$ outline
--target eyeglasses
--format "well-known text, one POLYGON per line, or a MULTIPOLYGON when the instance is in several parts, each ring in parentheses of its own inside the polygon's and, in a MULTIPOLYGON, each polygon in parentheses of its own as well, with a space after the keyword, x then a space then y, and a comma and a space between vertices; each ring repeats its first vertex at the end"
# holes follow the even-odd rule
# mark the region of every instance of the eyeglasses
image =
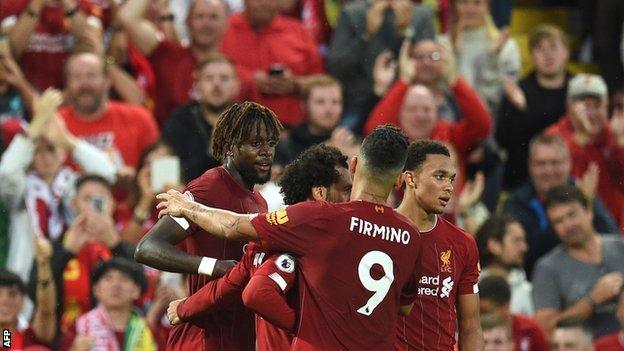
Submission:
POLYGON ((434 51, 430 53, 418 53, 413 56, 415 60, 422 61, 426 60, 435 61, 439 61, 443 58, 442 57, 441 53, 438 51, 434 51))

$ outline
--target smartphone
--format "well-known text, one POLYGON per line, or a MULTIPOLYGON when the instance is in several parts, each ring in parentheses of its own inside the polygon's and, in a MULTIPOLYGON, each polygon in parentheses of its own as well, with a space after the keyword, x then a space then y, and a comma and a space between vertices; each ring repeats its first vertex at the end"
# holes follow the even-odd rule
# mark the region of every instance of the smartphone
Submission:
POLYGON ((269 69, 268 73, 270 76, 274 76, 281 75, 284 73, 285 69, 283 65, 281 64, 273 64, 269 69))
POLYGON ((103 213, 106 205, 106 199, 103 197, 97 196, 95 196, 90 198, 92 209, 98 213, 103 213))
POLYGON ((176 184, 180 183, 180 159, 176 156, 163 156, 152 160, 150 167, 150 172, 151 180, 150 178, 151 187, 154 192, 160 192, 168 184, 176 184))

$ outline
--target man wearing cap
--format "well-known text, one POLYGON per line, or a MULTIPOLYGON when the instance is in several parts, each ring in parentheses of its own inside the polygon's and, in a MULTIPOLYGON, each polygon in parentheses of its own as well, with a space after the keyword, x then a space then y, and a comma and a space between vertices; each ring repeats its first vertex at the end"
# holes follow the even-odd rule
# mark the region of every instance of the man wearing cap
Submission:
POLYGON ((599 170, 597 194, 604 202, 614 218, 618 223, 621 232, 624 227, 624 184, 619 180, 624 179, 624 113, 620 110, 616 111, 609 121, 608 112, 608 93, 606 84, 600 76, 591 74, 579 74, 571 80, 568 85, 566 113, 558 122, 547 129, 547 133, 560 135, 565 139, 572 157, 572 175, 581 179, 591 165, 595 164, 599 170))

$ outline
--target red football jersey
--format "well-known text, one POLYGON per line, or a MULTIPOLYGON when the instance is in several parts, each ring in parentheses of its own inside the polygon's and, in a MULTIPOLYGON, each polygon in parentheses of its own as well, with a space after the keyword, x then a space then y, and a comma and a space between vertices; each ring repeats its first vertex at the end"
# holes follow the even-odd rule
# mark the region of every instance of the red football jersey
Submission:
MULTIPOLYGON (((292 253, 298 262, 299 314, 296 334, 292 346, 292 350, 388 350, 392 348, 402 292, 413 300, 416 292, 404 288, 414 276, 421 249, 420 235, 407 219, 389 207, 364 201, 335 204, 319 201, 311 201, 290 206, 283 210, 257 216, 252 221, 264 249, 292 253)), ((403 301, 411 300, 404 297, 403 301)))
POLYGON ((514 349, 518 351, 548 351, 550 348, 545 334, 536 320, 522 315, 512 315, 512 321, 511 325, 514 342, 514 349))
POLYGON ((72 108, 68 106, 60 107, 59 112, 64 119, 68 129, 73 135, 90 143, 108 153, 118 166, 128 165, 136 168, 141 155, 144 149, 158 140, 159 136, 158 128, 150 112, 142 107, 119 102, 110 101, 104 114, 96 120, 89 120, 79 117, 72 108))
MULTIPOLYGON (((195 350, 253 350, 255 340, 252 314, 243 308, 240 299, 227 308, 200 319, 174 326, 170 332, 167 349, 184 351, 195 350)), ((205 205, 241 213, 256 213, 266 211, 267 207, 266 202, 259 193, 250 191, 244 188, 231 177, 223 167, 217 167, 210 170, 188 184, 187 192, 191 194, 195 201, 205 205)), ((183 243, 187 252, 194 255, 213 257, 224 260, 240 260, 243 253, 244 242, 228 241, 217 238, 205 232, 193 222, 187 230, 190 235, 183 243)), ((189 293, 193 294, 202 288, 211 278, 201 275, 189 275, 189 293)))
POLYGON ((595 341, 595 351, 624 351, 624 331, 619 332, 611 334, 600 338, 595 341))
POLYGON ((478 294, 479 256, 474 237, 437 215, 435 227, 427 232, 421 232, 422 242, 422 275, 418 283, 418 295, 412 311, 410 315, 399 319, 395 350, 453 350, 457 328, 457 322, 456 303, 458 294, 478 294))

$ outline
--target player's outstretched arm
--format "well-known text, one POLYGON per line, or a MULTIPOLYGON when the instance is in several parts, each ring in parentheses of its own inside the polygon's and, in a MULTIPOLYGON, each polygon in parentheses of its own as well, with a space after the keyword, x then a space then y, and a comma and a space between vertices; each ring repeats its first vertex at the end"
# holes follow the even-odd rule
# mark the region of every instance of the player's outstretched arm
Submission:
POLYGON ((459 330, 459 349, 463 351, 470 351, 483 350, 484 346, 483 341, 483 336, 480 322, 479 303, 479 294, 464 294, 462 295, 458 295, 457 310, 459 330))
POLYGON ((208 207, 191 200, 189 197, 175 190, 169 190, 168 192, 157 195, 157 199, 162 200, 156 207, 160 209, 159 218, 168 215, 176 217, 184 217, 194 222, 207 232, 217 237, 233 240, 250 241, 258 241, 258 235, 255 229, 251 223, 251 219, 249 215, 244 215, 225 210, 208 207))
MULTIPOLYGON (((143 238, 138 244, 135 253, 134 257, 136 261, 161 270, 173 272, 192 274, 202 274, 217 277, 223 276, 235 263, 231 261, 215 260, 215 259, 192 255, 178 249, 175 245, 185 239, 188 235, 185 229, 172 218, 167 215, 159 220, 156 224, 143 238), (210 262, 208 270, 204 269, 200 270, 201 263, 206 261, 210 262)), ((206 266, 205 262, 202 267, 206 266)))

